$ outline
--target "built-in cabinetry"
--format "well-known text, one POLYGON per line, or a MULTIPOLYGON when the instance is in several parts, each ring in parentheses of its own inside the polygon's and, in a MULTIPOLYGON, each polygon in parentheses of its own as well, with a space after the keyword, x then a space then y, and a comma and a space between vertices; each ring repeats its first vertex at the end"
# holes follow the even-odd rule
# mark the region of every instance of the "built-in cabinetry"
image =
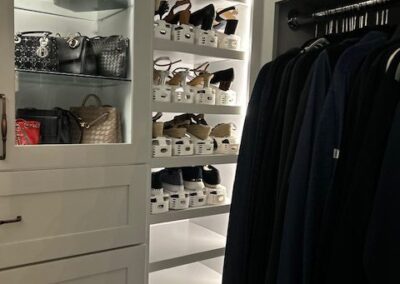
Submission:
POLYGON ((262 20, 259 16, 264 4, 249 0, 192 0, 193 11, 212 2, 217 9, 237 5, 239 13, 238 35, 242 38, 239 50, 228 50, 153 38, 154 2, 141 0, 68 0, 1 0, 0 5, 0 93, 0 109, 6 110, 1 113, 3 138, 0 142, 0 154, 6 157, 0 161, 0 283, 15 284, 71 283, 78 284, 167 283, 220 284, 228 216, 237 158, 236 154, 152 158, 151 139, 151 113, 163 112, 165 121, 180 113, 205 113, 208 124, 215 125, 222 122, 234 122, 239 139, 251 87, 260 65, 261 43, 254 34, 259 34, 263 28, 262 20), (127 78, 114 78, 102 76, 16 70, 14 62, 14 35, 26 31, 47 31, 64 36, 79 33, 88 37, 121 35, 129 39, 130 49, 128 74, 127 78), (81 105, 87 94, 97 94, 104 104, 116 107, 121 114, 123 143, 107 144, 54 144, 25 146, 15 145, 15 118, 19 108, 51 109, 57 107, 67 109, 81 105), (238 95, 237 105, 230 106, 166 103, 152 102, 152 84, 153 58, 167 56, 174 60, 182 60, 187 67, 193 68, 208 61, 212 72, 233 66, 237 75, 231 87, 238 95), (220 170, 223 184, 228 190, 227 203, 216 206, 208 206, 150 216, 150 171, 162 168, 202 165, 214 165, 220 170))
POLYGON ((7 159, 0 163, 0 170, 16 170, 99 166, 132 164, 147 161, 150 148, 146 143, 140 143, 147 138, 148 121, 144 118, 150 107, 150 102, 145 94, 150 92, 151 54, 150 50, 151 42, 147 34, 151 32, 151 12, 149 2, 127 0, 121 1, 113 0, 105 2, 96 0, 82 1, 60 1, 40 0, 36 1, 18 0, 5 0, 0 3, 0 33, 3 39, 0 44, 1 56, 0 75, 0 93, 5 95, 8 130, 6 148, 7 159), (14 59, 14 34, 26 31, 48 31, 65 37, 78 34, 90 37, 100 36, 121 35, 129 39, 130 51, 128 77, 122 78, 68 74, 56 72, 30 72, 26 70, 15 70, 14 59), (117 107, 121 115, 123 143, 117 144, 80 145, 82 144, 19 146, 15 145, 15 119, 17 110, 23 108, 51 109, 57 107, 67 109, 81 105, 84 97, 89 94, 97 94, 104 104, 117 107))
POLYGON ((143 283, 147 281, 146 264, 147 252, 146 195, 150 177, 149 158, 151 154, 149 143, 143 143, 150 136, 149 127, 152 60, 151 46, 152 18, 152 5, 147 1, 113 0, 107 1, 5 0, 0 2, 0 86, 2 117, 1 129, 3 133, 0 155, 5 156, 0 162, 0 283, 8 284, 81 283, 143 283), (35 30, 39 36, 50 31, 54 37, 80 34, 88 37, 120 35, 129 39, 128 76, 123 78, 55 72, 37 71, 15 68, 14 57, 15 34, 35 30), (87 94, 97 94, 104 104, 116 107, 121 115, 123 143, 107 144, 54 144, 21 146, 16 144, 15 131, 15 122, 18 109, 26 108, 45 109, 62 108, 67 110, 80 105, 87 94))

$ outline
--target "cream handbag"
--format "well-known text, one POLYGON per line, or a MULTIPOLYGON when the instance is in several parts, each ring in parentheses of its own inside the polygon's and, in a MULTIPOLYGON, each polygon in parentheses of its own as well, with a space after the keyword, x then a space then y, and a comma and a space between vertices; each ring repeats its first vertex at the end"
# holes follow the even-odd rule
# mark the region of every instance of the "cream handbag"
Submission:
POLYGON ((99 97, 93 94, 90 94, 85 97, 81 107, 71 107, 70 111, 78 121, 80 129, 76 127, 72 129, 73 143, 90 144, 113 143, 122 143, 121 121, 119 112, 115 107, 103 105, 99 97), (91 97, 96 101, 96 105, 86 105, 91 97))

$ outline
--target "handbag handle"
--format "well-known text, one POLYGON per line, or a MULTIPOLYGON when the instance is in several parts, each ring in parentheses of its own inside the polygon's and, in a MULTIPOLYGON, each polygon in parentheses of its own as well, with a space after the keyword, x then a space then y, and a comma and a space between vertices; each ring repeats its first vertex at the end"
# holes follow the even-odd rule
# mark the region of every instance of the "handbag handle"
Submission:
POLYGON ((26 31, 24 32, 19 32, 18 31, 17 36, 20 36, 30 34, 40 34, 48 36, 52 34, 52 32, 48 31, 26 31))
POLYGON ((89 99, 92 98, 96 100, 98 108, 99 107, 103 106, 103 105, 100 98, 96 95, 94 94, 90 94, 88 95, 87 95, 83 101, 82 106, 83 107, 85 107, 89 99))

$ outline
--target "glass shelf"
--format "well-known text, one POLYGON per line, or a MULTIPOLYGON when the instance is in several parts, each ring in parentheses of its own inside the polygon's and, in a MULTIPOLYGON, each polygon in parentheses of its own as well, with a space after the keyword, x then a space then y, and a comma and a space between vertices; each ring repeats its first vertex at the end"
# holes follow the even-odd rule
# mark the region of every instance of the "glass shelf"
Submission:
POLYGON ((129 83, 132 81, 130 79, 113 77, 109 77, 89 75, 79 74, 66 73, 54 72, 36 71, 16 69, 16 80, 22 80, 25 82, 29 82, 43 84, 73 85, 78 86, 89 86, 102 87, 115 86, 120 84, 129 83))
POLYGON ((86 1, 78 0, 34 0, 36 1, 28 0, 14 0, 15 9, 30 11, 52 15, 62 16, 63 17, 96 21, 106 18, 131 6, 132 6, 133 0, 84 0, 86 1))

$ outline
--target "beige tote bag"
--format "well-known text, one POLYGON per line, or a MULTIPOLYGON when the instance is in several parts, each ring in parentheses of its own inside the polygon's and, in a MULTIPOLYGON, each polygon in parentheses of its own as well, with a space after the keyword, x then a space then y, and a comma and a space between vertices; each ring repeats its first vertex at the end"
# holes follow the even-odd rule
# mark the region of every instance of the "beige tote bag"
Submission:
POLYGON ((73 143, 90 144, 113 143, 122 143, 121 121, 119 112, 115 107, 103 105, 99 97, 93 94, 90 94, 85 97, 81 107, 71 107, 70 110, 77 120, 79 124, 80 128, 76 127, 72 130, 73 143), (96 103, 95 105, 87 105, 90 98, 94 99, 96 103))

